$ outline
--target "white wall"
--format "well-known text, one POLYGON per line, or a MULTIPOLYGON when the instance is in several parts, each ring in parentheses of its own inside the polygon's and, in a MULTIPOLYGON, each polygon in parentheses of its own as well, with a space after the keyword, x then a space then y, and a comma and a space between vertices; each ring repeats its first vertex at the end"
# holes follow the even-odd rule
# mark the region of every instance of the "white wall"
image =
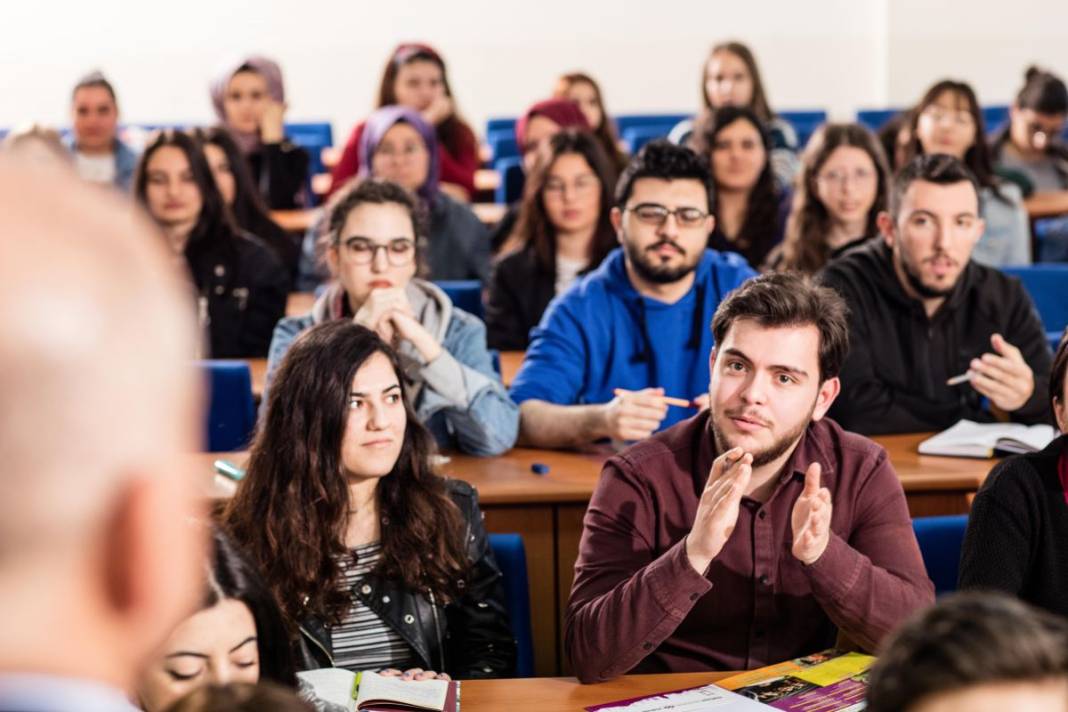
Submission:
POLYGON ((972 80, 986 103, 1007 101, 1015 90, 1025 62, 1041 60, 1068 74, 1068 3, 1063 0, 1015 0, 1012 23, 980 9, 978 0, 819 0, 741 3, 718 0, 542 0, 538 4, 501 0, 300 1, 188 0, 170 5, 102 0, 11 4, 0 27, 0 127, 31 120, 65 123, 70 84, 84 71, 99 66, 115 81, 126 121, 209 121, 212 117, 206 86, 226 56, 255 51, 275 56, 285 68, 291 119, 331 119, 338 141, 372 106, 377 80, 388 52, 397 41, 419 39, 437 46, 446 55, 461 111, 478 127, 488 115, 513 115, 548 93, 556 73, 579 68, 600 78, 612 112, 691 110, 697 105, 699 68, 710 44, 724 38, 742 38, 757 52, 773 104, 780 108, 827 108, 835 117, 848 118, 854 109, 911 101, 936 77, 951 73, 972 80), (978 18, 957 26, 955 6, 978 18))

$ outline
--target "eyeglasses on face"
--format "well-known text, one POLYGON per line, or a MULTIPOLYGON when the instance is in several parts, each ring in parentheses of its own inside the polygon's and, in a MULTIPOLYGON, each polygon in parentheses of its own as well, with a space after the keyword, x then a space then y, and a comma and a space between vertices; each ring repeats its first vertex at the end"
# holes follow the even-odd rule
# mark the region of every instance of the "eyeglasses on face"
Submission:
POLYGON ((343 253, 355 264, 368 264, 373 262, 379 250, 383 250, 390 265, 396 267, 406 266, 413 261, 415 253, 415 242, 406 238, 395 238, 386 243, 377 243, 367 238, 359 237, 351 237, 343 240, 338 240, 335 244, 340 243, 343 253))
POLYGON ((641 203, 623 210, 632 212, 639 221, 646 224, 659 226, 664 224, 670 216, 674 216, 678 225, 682 227, 691 228, 702 226, 709 214, 695 207, 682 207, 670 209, 663 205, 655 203, 641 203))

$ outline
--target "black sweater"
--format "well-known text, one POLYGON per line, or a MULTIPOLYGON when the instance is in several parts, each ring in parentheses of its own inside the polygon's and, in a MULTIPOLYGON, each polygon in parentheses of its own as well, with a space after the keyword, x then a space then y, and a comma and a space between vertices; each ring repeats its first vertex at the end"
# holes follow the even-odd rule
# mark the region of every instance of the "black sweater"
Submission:
POLYGON ((1057 472, 1059 456, 1068 445, 1068 436, 1061 435, 1041 452, 1008 458, 995 467, 980 489, 974 500, 962 549, 959 582, 960 589, 992 589, 1018 596, 1024 601, 1061 615, 1068 615, 1068 508, 1057 472))
POLYGON ((271 210, 285 210, 303 207, 303 193, 309 165, 309 156, 304 149, 285 138, 281 143, 264 145, 247 156, 253 178, 265 202, 271 210))
POLYGON ((489 287, 485 314, 488 347, 504 351, 525 350, 529 343, 529 332, 540 320, 543 312, 555 295, 555 275, 540 264, 532 247, 528 246, 504 256, 495 263, 489 287))
POLYGON ((842 389, 828 414, 844 427, 866 435, 943 430, 963 418, 981 422, 993 420, 979 393, 967 383, 957 386, 946 386, 947 379, 967 371, 971 359, 994 350, 989 339, 996 332, 1021 351, 1034 376, 1034 391, 1023 407, 1009 414, 1013 421, 1028 423, 1051 422, 1046 392, 1052 360, 1046 336, 1032 302, 1017 279, 969 261, 953 291, 934 315, 928 319, 921 301, 906 295, 893 269, 890 250, 882 239, 863 244, 828 264, 822 273, 822 281, 840 292, 850 309, 850 351, 840 373, 842 389))

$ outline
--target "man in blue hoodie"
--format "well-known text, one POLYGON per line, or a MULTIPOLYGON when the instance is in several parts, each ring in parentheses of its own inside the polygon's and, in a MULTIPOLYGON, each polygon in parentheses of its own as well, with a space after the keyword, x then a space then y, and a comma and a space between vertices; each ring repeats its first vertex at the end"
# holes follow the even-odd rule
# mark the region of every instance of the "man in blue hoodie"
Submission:
POLYGON ((706 406, 712 336, 708 326, 717 307, 727 294, 755 273, 738 254, 716 252, 705 247, 715 219, 710 215, 713 185, 706 160, 690 150, 661 140, 647 144, 620 176, 611 218, 622 247, 611 253, 600 266, 551 303, 535 330, 524 361, 512 384, 511 397, 521 408, 520 443, 543 448, 574 447, 605 438, 623 441, 640 440, 693 414, 697 408, 706 406), (667 398, 681 398, 692 407, 668 405, 667 398))

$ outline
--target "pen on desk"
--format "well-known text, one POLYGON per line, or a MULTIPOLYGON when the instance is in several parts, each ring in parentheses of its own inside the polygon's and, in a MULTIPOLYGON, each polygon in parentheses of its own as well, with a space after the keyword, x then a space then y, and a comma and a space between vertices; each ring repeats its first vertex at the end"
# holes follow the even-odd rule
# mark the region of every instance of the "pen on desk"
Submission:
POLYGON ((946 383, 949 386, 953 386, 972 381, 975 375, 971 370, 948 379, 946 383))
MULTIPOLYGON (((672 405, 685 408, 697 408, 692 401, 680 398, 667 396, 661 396, 662 400, 669 405, 672 405)), ((621 396, 635 392, 620 388, 616 388, 613 392, 615 396, 621 396)))

